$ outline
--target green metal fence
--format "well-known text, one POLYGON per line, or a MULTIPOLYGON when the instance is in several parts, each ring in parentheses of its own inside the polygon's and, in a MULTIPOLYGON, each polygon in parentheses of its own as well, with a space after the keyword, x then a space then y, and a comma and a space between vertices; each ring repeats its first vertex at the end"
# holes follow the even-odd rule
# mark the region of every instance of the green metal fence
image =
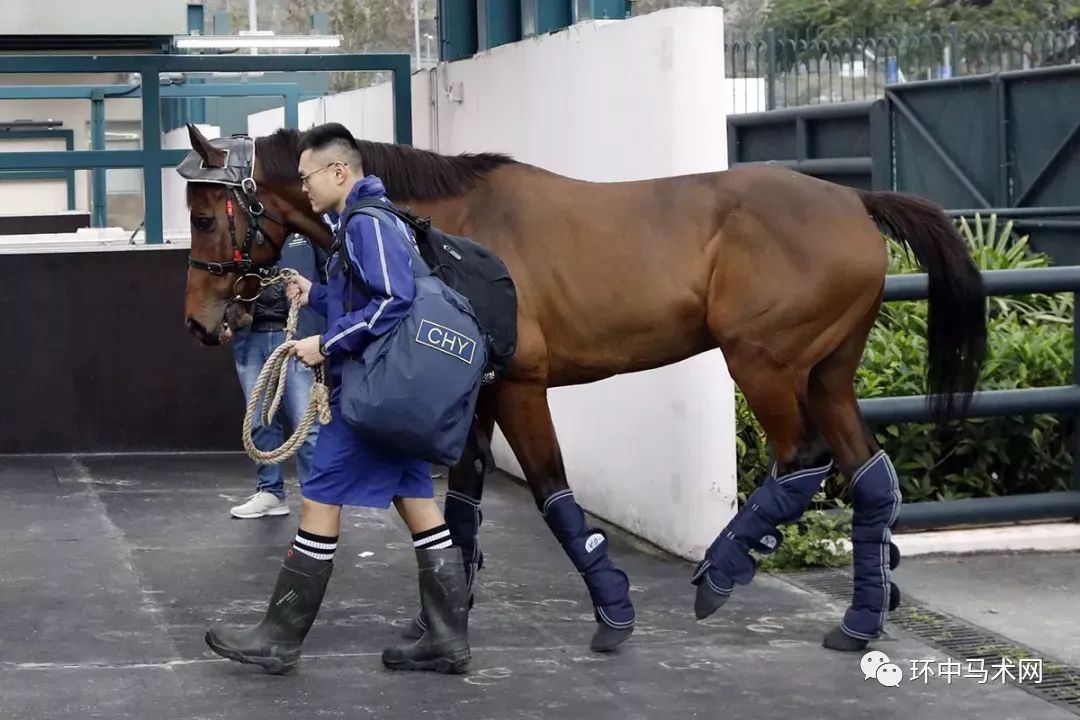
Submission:
POLYGON ((1064 65, 1080 62, 1080 33, 1075 28, 1001 32, 970 32, 953 26, 944 32, 878 37, 789 37, 770 30, 751 36, 733 35, 725 38, 725 73, 734 112, 755 112, 802 105, 874 99, 883 96, 885 86, 898 83, 1064 65))
MULTIPOLYGON (((143 171, 144 189, 145 235, 147 244, 157 244, 163 242, 161 169, 177 165, 186 154, 187 150, 166 150, 161 147, 164 108, 162 98, 259 94, 259 86, 235 87, 201 84, 178 88, 160 85, 164 73, 259 72, 350 72, 389 71, 393 73, 395 143, 412 144, 412 134, 409 55, 404 54, 333 54, 328 55, 276 55, 254 56, 175 55, 7 56, 0 66, 0 75, 20 73, 77 75, 81 73, 138 73, 141 85, 121 90, 131 96, 141 95, 143 147, 139 150, 104 150, 102 137, 93 140, 96 150, 0 152, 0 178, 12 172, 72 171, 76 169, 90 169, 103 177, 105 168, 139 168, 143 171)), ((0 92, 0 98, 31 97, 56 97, 56 93, 102 102, 115 88, 73 87, 69 85, 56 88, 10 88, 0 92)), ((287 126, 297 127, 295 88, 280 85, 265 91, 283 96, 288 102, 287 126)), ((103 122, 103 105, 91 113, 91 119, 103 122)))

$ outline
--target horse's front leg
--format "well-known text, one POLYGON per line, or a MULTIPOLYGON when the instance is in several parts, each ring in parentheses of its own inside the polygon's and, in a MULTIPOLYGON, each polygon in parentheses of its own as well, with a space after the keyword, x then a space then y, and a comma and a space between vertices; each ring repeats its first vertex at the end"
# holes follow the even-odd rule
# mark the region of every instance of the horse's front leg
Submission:
POLYGON ((607 537, 601 529, 587 527, 585 515, 569 487, 546 396, 546 387, 538 383, 505 383, 499 390, 496 400, 496 419, 523 470, 537 506, 550 529, 584 580, 591 598, 598 627, 591 641, 591 650, 608 653, 631 636, 635 620, 635 612, 629 597, 629 578, 609 559, 607 537))

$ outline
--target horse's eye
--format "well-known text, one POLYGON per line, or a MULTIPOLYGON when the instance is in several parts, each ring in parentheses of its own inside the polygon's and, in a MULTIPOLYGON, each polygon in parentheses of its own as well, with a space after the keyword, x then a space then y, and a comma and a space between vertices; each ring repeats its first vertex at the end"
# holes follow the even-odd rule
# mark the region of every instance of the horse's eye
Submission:
POLYGON ((214 218, 212 217, 192 216, 191 221, 195 228, 201 232, 209 232, 213 229, 214 223, 214 218))

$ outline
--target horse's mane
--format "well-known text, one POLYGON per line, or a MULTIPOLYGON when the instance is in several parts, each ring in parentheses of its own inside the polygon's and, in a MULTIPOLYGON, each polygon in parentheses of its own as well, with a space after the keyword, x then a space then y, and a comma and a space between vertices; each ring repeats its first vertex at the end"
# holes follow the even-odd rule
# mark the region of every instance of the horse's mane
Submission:
MULTIPOLYGON (((472 153, 450 156, 407 146, 359 140, 358 144, 363 160, 365 173, 378 176, 382 181, 390 197, 417 200, 431 200, 460 195, 470 189, 474 183, 495 168, 516 162, 512 157, 499 153, 472 153)), ((268 181, 285 184, 300 183, 297 170, 298 146, 302 134, 294 129, 280 129, 270 135, 256 139, 256 158, 262 173, 268 181)))

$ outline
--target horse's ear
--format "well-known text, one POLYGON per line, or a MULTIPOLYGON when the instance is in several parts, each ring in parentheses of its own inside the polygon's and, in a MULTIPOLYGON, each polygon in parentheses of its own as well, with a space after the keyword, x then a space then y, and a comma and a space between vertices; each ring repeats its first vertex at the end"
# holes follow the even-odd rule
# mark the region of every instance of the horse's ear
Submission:
POLYGON ((196 151, 202 159, 205 166, 219 168, 225 166, 225 152, 212 146, 209 141, 193 123, 187 123, 192 149, 196 151))

